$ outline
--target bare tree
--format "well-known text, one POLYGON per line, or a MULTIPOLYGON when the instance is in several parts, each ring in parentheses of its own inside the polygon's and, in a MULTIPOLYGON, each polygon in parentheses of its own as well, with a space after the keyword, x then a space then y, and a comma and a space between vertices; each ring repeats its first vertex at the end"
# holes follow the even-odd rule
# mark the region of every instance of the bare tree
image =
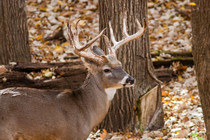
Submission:
POLYGON ((1 0, 0 3, 0 64, 7 64, 12 61, 27 62, 31 61, 30 51, 28 43, 28 37, 27 22, 25 10, 25 0, 15 0, 11 1, 5 0, 1 0))
MULTIPOLYGON (((104 121, 99 127, 104 128, 109 131, 115 131, 134 130, 135 127, 141 128, 154 129, 160 128, 164 125, 163 116, 163 112, 161 98, 161 93, 158 79, 154 75, 150 55, 149 46, 148 29, 141 39, 136 40, 129 43, 118 52, 118 57, 121 61, 125 70, 129 72, 136 80, 134 88, 126 89, 119 90, 113 101, 111 106, 109 112, 104 121)), ((127 16, 127 26, 128 34, 132 34, 136 32, 138 27, 136 24, 136 18, 143 24, 147 17, 147 0, 100 0, 99 3, 99 13, 100 17, 99 21, 100 26, 100 30, 107 28, 106 33, 107 37, 110 35, 109 26, 109 21, 111 21, 111 24, 114 31, 114 34, 117 40, 121 40, 123 31, 123 16, 126 10, 127 16)), ((101 48, 106 49, 105 44, 103 40, 101 42, 101 48)))
POLYGON ((210 139, 210 87, 210 38, 210 1, 208 0, 196 1, 198 0, 193 0, 196 4, 197 5, 192 7, 192 30, 193 38, 192 36, 193 55, 195 66, 196 73, 201 101, 206 129, 206 133, 208 138, 208 140, 210 139))

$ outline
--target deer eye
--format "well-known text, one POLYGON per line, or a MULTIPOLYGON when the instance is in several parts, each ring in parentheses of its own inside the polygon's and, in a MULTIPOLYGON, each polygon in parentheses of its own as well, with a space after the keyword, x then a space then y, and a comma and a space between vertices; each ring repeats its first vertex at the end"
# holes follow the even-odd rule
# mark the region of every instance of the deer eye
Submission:
POLYGON ((107 73, 111 72, 111 70, 109 69, 104 69, 104 72, 107 73))

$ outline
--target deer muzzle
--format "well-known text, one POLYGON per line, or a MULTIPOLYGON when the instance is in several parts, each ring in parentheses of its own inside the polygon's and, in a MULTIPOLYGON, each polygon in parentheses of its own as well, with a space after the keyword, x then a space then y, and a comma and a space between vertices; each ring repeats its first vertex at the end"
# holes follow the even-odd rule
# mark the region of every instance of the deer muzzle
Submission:
POLYGON ((126 85, 134 85, 134 78, 130 76, 126 79, 126 85))

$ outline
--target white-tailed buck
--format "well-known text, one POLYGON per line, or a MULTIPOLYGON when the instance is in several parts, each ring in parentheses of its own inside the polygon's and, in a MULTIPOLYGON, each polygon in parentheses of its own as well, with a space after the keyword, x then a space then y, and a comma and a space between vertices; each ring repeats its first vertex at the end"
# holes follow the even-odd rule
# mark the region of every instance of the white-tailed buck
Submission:
POLYGON ((110 32, 113 45, 112 47, 107 37, 103 35, 104 29, 98 36, 97 36, 82 46, 79 42, 79 37, 78 21, 76 25, 75 33, 72 33, 71 26, 68 25, 68 34, 70 42, 73 45, 75 54, 80 56, 85 65, 88 69, 89 72, 82 86, 78 89, 73 91, 69 90, 60 91, 52 90, 43 90, 28 88, 19 88, 17 87, 5 89, 0 91, 0 140, 85 140, 93 128, 101 122, 107 113, 110 103, 115 93, 116 89, 133 86, 135 80, 123 70, 121 63, 116 57, 116 52, 119 47, 130 41, 141 37, 145 31, 145 23, 143 28, 137 19, 138 31, 134 34, 129 36, 126 30, 126 20, 124 17, 123 26, 124 38, 118 42, 115 39, 112 28, 110 23, 110 32), (92 45, 96 40, 102 36, 102 34, 107 45, 108 53, 106 56, 103 51, 97 47, 92 47, 92 45))

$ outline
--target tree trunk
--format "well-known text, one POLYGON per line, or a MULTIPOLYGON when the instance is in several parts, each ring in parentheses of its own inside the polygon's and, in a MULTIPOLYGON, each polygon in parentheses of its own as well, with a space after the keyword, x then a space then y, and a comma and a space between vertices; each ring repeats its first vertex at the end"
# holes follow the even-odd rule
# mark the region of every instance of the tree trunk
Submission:
POLYGON ((28 37, 27 22, 25 10, 25 0, 1 0, 0 3, 0 64, 7 64, 14 61, 17 62, 17 61, 22 62, 28 62, 31 60, 29 44, 28 43, 28 37))
MULTIPOLYGON (((117 131, 134 130, 135 127, 141 128, 154 129, 161 128, 164 122, 163 119, 163 112, 161 98, 160 89, 152 90, 151 89, 156 86, 160 84, 156 81, 158 81, 154 75, 153 72, 150 54, 149 47, 148 28, 146 32, 140 39, 131 42, 119 49, 118 54, 118 59, 122 62, 123 66, 128 73, 135 78, 135 87, 133 88, 119 90, 117 94, 112 102, 109 112, 104 121, 101 123, 100 128, 104 128, 108 131, 117 131), (143 110, 146 109, 141 107, 145 105, 149 107, 151 102, 151 101, 138 99, 151 90, 153 92, 149 95, 153 95, 154 97, 152 101, 153 107, 147 110, 143 110), (153 118, 154 115, 157 118, 153 118), (138 102, 138 104, 135 103, 138 102)), ((137 32, 137 26, 135 21, 136 17, 142 23, 147 17, 147 0, 99 0, 99 18, 100 30, 107 28, 106 35, 109 36, 109 28, 108 24, 110 20, 117 40, 122 40, 122 16, 125 10, 127 13, 127 23, 128 33, 131 34, 137 32)), ((106 51, 106 47, 102 39, 100 47, 106 51)))
POLYGON ((196 4, 197 5, 192 7, 192 32, 193 36, 192 40, 193 52, 193 56, 195 64, 196 75, 197 77, 198 85, 201 101, 206 129, 206 133, 208 138, 208 140, 210 140, 210 87, 210 38, 210 1, 208 0, 204 0, 196 1, 198 0, 193 0, 196 4))

